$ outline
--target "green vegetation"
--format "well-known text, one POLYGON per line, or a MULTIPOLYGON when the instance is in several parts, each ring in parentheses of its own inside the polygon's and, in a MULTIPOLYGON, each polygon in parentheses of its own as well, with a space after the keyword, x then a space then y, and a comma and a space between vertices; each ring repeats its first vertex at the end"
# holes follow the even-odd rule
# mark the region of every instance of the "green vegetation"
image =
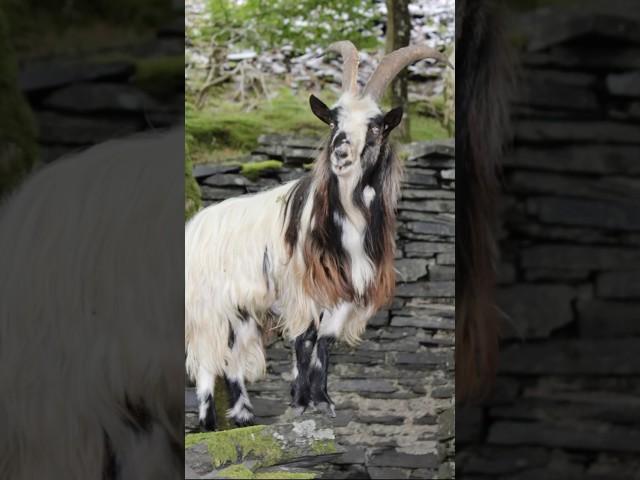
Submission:
MULTIPOLYGON (((191 143, 191 156, 194 163, 222 163, 247 154, 257 146, 257 140, 260 135, 272 133, 291 133, 321 137, 327 133, 327 127, 313 115, 309 107, 307 94, 294 95, 289 89, 282 89, 274 99, 260 103, 255 110, 246 111, 238 103, 222 102, 215 106, 207 105, 200 110, 188 101, 186 108, 186 131, 191 143)), ((439 120, 444 103, 441 97, 436 97, 432 105, 422 103, 410 105, 409 112, 411 117, 410 134, 413 141, 445 138, 450 136, 439 120)), ((322 99, 330 104, 336 100, 334 94, 323 94, 322 99)))
POLYGON ((282 162, 277 160, 268 160, 260 162, 250 162, 242 164, 242 168, 241 173, 245 176, 251 180, 255 181, 263 174, 270 171, 278 171, 282 166, 282 162))
POLYGON ((189 434, 185 436, 185 449, 199 443, 206 444, 214 466, 219 467, 236 462, 252 454, 260 460, 261 465, 268 466, 275 464, 283 455, 282 448, 272 436, 264 431, 265 425, 254 426, 209 433, 189 434))
POLYGON ((136 72, 133 81, 140 88, 153 95, 160 96, 167 94, 171 94, 182 89, 184 81, 184 59, 183 55, 177 55, 173 56, 163 56, 136 60, 136 72))
POLYGON ((188 101, 186 107, 186 131, 193 139, 193 150, 192 154, 194 163, 210 162, 219 163, 249 152, 257 146, 257 139, 261 134, 292 132, 301 135, 321 136, 326 133, 326 126, 311 113, 307 96, 295 96, 289 89, 282 89, 274 99, 262 102, 255 110, 247 111, 238 103, 228 102, 221 102, 216 106, 206 106, 202 109, 198 109, 188 101))
POLYGON ((13 35, 12 40, 17 51, 24 55, 37 55, 65 53, 75 53, 94 50, 99 48, 125 44, 147 37, 151 38, 157 27, 170 20, 173 14, 172 0, 140 0, 133 2, 126 0, 3 0, 2 5, 7 16, 13 35))
POLYGON ((9 44, 8 26, 0 9, 0 95, 2 99, 0 103, 0 157, 2 161, 0 165, 0 195, 5 195, 11 188, 15 186, 37 161, 36 132, 33 119, 28 105, 17 86, 17 70, 14 56, 9 44))
POLYGON ((281 479, 302 480, 313 479, 317 477, 314 473, 298 472, 276 471, 255 473, 245 466, 243 465, 233 465, 218 472, 215 478, 230 479, 244 479, 277 480, 281 479))
POLYGON ((193 176, 192 169, 192 164, 189 153, 189 144, 186 145, 185 166, 185 219, 187 220, 197 212, 201 208, 202 204, 200 194, 200 190, 196 181, 193 176))
POLYGON ((241 31, 243 36, 241 41, 245 46, 266 48, 290 45, 299 51, 318 45, 327 45, 336 40, 351 40, 361 48, 372 48, 378 45, 375 24, 379 17, 370 7, 357 0, 271 0, 267 3, 263 0, 246 0, 242 2, 231 0, 209 0, 212 21, 211 28, 203 32, 204 39, 213 34, 219 42, 224 43, 241 31), (340 19, 340 28, 335 28, 336 19, 340 19))
POLYGON ((337 452, 335 441, 331 440, 326 440, 322 441, 317 441, 313 446, 313 451, 319 455, 337 452))

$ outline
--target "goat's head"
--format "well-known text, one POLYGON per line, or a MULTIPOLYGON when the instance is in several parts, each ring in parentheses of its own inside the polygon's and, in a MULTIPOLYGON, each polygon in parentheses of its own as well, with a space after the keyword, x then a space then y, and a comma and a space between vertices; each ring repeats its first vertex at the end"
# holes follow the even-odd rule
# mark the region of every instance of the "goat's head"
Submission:
POLYGON ((446 57, 437 51, 425 46, 411 46, 399 49, 385 56, 369 80, 361 94, 358 89, 357 79, 358 63, 358 53, 354 45, 348 41, 340 41, 329 46, 329 50, 341 53, 343 61, 342 95, 334 106, 330 108, 312 94, 310 98, 310 106, 314 114, 331 128, 327 151, 331 169, 337 176, 345 176, 360 172, 377 161, 381 148, 387 143, 389 134, 402 120, 403 112, 402 107, 397 107, 384 114, 378 103, 385 89, 400 71, 410 64, 420 59, 433 58, 448 63, 446 57))

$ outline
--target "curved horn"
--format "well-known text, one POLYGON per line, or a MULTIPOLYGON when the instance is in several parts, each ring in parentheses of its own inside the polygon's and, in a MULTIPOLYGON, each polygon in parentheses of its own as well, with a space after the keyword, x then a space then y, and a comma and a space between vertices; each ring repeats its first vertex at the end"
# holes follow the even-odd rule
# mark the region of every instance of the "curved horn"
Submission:
POLYGON ((369 94, 377 101, 381 98, 384 91, 391 81, 406 67, 416 61, 428 58, 432 58, 442 62, 453 68, 444 55, 435 49, 425 46, 414 45, 398 49, 386 55, 370 78, 363 92, 363 96, 369 94))
POLYGON ((349 92, 355 95, 358 91, 357 78, 359 59, 358 51, 352 42, 348 41, 340 41, 331 44, 327 49, 341 54, 343 61, 343 65, 342 88, 343 92, 349 92))

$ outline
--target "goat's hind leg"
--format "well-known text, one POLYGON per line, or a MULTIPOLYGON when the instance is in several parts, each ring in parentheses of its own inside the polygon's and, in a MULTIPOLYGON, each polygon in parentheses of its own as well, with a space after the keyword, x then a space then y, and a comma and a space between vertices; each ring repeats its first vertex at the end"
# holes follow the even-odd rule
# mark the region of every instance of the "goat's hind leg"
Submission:
POLYGON ((203 367, 199 367, 196 382, 196 391, 199 404, 199 429, 204 432, 209 431, 215 431, 217 424, 216 418, 214 397, 215 377, 203 367))
POLYGON ((303 413, 309 405, 311 396, 309 377, 309 373, 312 356, 315 346, 317 336, 317 332, 314 324, 311 324, 305 333, 297 337, 294 342, 294 356, 293 379, 291 386, 291 396, 292 398, 291 405, 298 414, 303 413))
POLYGON ((230 358, 224 369, 225 377, 230 396, 230 408, 227 413, 227 417, 231 418, 238 427, 253 425, 255 421, 254 412, 245 385, 245 379, 251 381, 263 374, 264 366, 264 353, 261 336, 256 321, 245 314, 241 314, 242 321, 234 331, 232 328, 229 340, 230 358))

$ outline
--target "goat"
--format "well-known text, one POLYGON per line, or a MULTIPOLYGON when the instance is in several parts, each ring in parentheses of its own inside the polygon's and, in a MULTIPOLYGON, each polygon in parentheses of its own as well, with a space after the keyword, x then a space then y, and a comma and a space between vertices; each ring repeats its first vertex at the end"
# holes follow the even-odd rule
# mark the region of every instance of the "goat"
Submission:
POLYGON ((386 55, 360 95, 357 82, 358 53, 351 41, 333 43, 328 49, 341 54, 343 61, 342 95, 332 109, 312 94, 309 101, 312 112, 330 128, 329 138, 316 160, 312 172, 300 179, 261 193, 233 198, 206 208, 194 216, 185 227, 185 340, 187 373, 195 380, 201 430, 215 430, 214 380, 217 375, 224 375, 230 390, 231 409, 226 413, 238 426, 254 422, 252 406, 245 389, 245 381, 254 381, 265 372, 265 356, 260 334, 272 318, 277 318, 277 325, 295 345, 291 405, 300 413, 311 405, 335 415, 334 405, 327 392, 328 353, 333 342, 338 338, 353 346, 358 341, 370 317, 392 298, 395 284, 394 261, 395 212, 401 169, 389 141, 389 134, 400 123, 403 114, 401 106, 383 114, 378 103, 386 87, 403 68, 419 59, 432 58, 448 63, 439 52, 424 46, 405 47, 386 55))

